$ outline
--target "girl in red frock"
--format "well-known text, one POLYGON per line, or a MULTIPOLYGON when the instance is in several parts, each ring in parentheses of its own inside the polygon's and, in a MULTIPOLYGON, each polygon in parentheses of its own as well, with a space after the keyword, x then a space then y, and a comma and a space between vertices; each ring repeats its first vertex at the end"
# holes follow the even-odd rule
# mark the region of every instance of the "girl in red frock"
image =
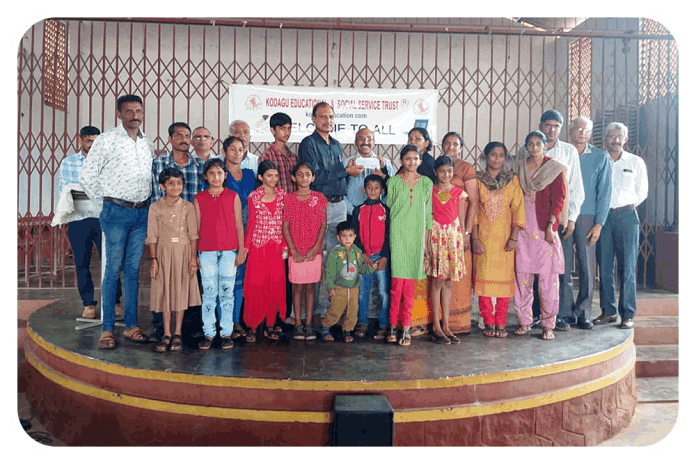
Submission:
POLYGON ((248 255, 243 295, 245 300, 244 321, 249 330, 245 339, 249 342, 256 342, 256 331, 265 319, 266 325, 265 337, 276 340, 280 337, 276 330, 269 330, 275 323, 278 314, 284 315, 286 310, 285 288, 286 282, 284 261, 287 257, 287 246, 281 230, 285 193, 283 189, 278 187, 279 173, 278 166, 266 159, 258 165, 258 178, 263 184, 248 196, 248 221, 245 245, 248 255))

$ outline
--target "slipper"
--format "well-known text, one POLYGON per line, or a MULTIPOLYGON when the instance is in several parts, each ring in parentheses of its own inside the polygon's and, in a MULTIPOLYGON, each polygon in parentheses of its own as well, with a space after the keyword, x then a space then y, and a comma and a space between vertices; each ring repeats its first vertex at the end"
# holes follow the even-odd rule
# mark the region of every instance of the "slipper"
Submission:
POLYGON ((401 338, 398 343, 398 345, 403 346, 410 346, 411 344, 412 334, 410 328, 409 330, 403 331, 402 334, 401 338))
POLYGON ((495 326, 487 325, 486 324, 484 331, 483 330, 483 335, 487 337, 496 337, 496 333, 495 326))
POLYGON ((159 353, 163 353, 169 350, 171 342, 171 337, 169 336, 164 336, 160 341, 155 347, 155 351, 159 353))
POLYGON ((448 345, 452 343, 448 336, 441 336, 435 333, 432 333, 431 336, 432 341, 433 341, 438 344, 444 345, 448 345))
POLYGON ((101 335, 98 344, 98 348, 106 350, 112 350, 116 348, 116 343, 114 335, 111 331, 104 331, 101 335))
POLYGON ((427 333, 426 329, 422 327, 418 326, 417 326, 410 330, 410 336, 412 337, 416 337, 424 335, 427 333))
POLYGON ((208 350, 212 347, 213 338, 207 337, 206 337, 201 341, 199 342, 198 346, 200 350, 208 350))
POLYGON ((134 342, 139 343, 146 343, 149 341, 149 337, 145 334, 142 331, 139 327, 135 326, 135 327, 128 329, 124 330, 123 334, 125 338, 134 342))
POLYGON ((227 336, 222 338, 221 347, 221 349, 226 350, 233 348, 234 344, 231 337, 227 336))
POLYGON ((175 334, 172 338, 172 342, 170 346, 170 351, 182 351, 183 349, 183 345, 181 335, 175 334))
POLYGON ((256 337, 255 333, 253 329, 250 329, 247 333, 245 338, 246 342, 253 343, 257 342, 256 341, 256 337))
POLYGON ((495 332, 495 336, 498 338, 505 338, 508 336, 508 332, 507 332, 505 327, 503 326, 497 326, 495 332))
POLYGON ((541 338, 543 339, 541 340, 551 340, 555 339, 555 336, 552 330, 547 330, 545 329, 542 334, 541 338))
POLYGON ((461 340, 453 334, 447 334, 446 332, 446 336, 450 339, 451 342, 456 344, 461 343, 461 340))
POLYGON ((514 334, 520 336, 524 335, 531 330, 529 325, 520 325, 517 329, 513 331, 514 334))
POLYGON ((272 330, 266 329, 264 331, 264 336, 269 339, 272 340, 279 340, 280 337, 279 334, 272 330))

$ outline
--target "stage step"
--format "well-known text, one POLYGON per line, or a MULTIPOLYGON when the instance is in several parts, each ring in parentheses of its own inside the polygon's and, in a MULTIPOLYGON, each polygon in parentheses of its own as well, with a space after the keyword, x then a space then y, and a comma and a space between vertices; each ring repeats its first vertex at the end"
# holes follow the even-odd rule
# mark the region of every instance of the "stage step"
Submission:
POLYGON ((679 332, 678 325, 678 298, 673 298, 656 299, 637 299, 637 316, 634 320, 634 342, 636 346, 636 376, 639 380, 676 378, 679 372, 678 351, 679 332))
POLYGON ((679 381, 678 377, 655 377, 651 378, 637 378, 638 403, 655 403, 678 402, 678 385, 679 381))

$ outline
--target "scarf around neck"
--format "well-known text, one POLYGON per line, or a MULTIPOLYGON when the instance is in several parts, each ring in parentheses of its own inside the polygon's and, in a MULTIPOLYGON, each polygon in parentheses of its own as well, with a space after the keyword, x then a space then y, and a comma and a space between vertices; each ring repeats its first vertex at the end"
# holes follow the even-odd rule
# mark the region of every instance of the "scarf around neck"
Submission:
MULTIPOLYGON (((541 191, 554 181, 561 174, 567 193, 568 191, 567 168, 561 163, 551 158, 545 157, 545 161, 531 177, 528 172, 526 159, 518 159, 513 163, 512 170, 518 177, 523 191, 527 196, 541 191)), ((568 220, 569 195, 566 193, 562 211, 558 219, 560 224, 565 228, 568 220)))

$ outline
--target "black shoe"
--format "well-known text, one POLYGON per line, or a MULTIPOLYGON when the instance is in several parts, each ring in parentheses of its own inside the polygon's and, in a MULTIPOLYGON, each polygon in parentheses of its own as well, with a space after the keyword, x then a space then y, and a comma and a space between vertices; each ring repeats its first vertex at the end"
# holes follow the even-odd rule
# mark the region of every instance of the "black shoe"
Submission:
POLYGON ((620 327, 622 329, 631 329, 634 327, 634 323, 632 319, 633 318, 623 318, 620 327))
POLYGON ((607 315, 603 314, 596 318, 592 321, 595 325, 599 325, 607 323, 613 323, 617 322, 619 316, 615 315, 607 315))
POLYGON ((529 326, 532 328, 536 328, 540 327, 540 318, 534 318, 531 325, 529 326))
POLYGON ((593 324, 589 319, 585 318, 579 318, 577 323, 577 327, 580 329, 587 330, 592 330, 593 328, 593 324))
POLYGON ((570 326, 565 320, 561 319, 557 319, 556 323, 555 328, 554 330, 561 331, 568 331, 570 330, 570 326))

